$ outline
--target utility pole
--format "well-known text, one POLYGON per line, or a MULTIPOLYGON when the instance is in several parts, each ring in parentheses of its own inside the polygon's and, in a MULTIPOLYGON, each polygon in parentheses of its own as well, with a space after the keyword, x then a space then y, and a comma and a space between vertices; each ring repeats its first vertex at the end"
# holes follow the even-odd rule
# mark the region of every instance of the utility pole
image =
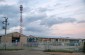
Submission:
MULTIPOLYGON (((5 29, 5 36, 6 38, 7 30, 7 26, 9 25, 8 20, 8 18, 6 17, 2 17, 5 18, 5 21, 1 22, 4 24, 3 29, 5 29)), ((4 46, 6 51, 6 39, 5 41, 5 45, 4 46)))
POLYGON ((1 22, 4 24, 3 29, 5 29, 5 37, 7 33, 7 26, 9 25, 8 20, 8 18, 6 17, 2 17, 5 18, 5 21, 1 22))

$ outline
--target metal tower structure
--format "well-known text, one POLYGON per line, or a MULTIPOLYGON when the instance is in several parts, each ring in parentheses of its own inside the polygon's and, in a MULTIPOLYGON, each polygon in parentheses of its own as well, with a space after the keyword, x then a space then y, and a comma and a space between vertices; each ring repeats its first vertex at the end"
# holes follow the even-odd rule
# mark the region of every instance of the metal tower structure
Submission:
POLYGON ((23 30, 22 25, 23 20, 22 17, 22 12, 23 14, 22 10, 23 12, 23 7, 24 6, 20 5, 20 33, 21 35, 23 30))

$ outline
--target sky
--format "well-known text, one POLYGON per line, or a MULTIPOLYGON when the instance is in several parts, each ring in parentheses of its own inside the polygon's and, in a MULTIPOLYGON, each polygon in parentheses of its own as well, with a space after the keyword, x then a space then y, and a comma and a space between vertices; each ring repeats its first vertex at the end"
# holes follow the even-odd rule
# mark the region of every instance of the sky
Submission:
POLYGON ((2 21, 4 21, 4 18, 2 17, 8 17, 8 21, 9 23, 7 31, 7 33, 15 32, 19 32, 20 24, 20 11, 19 11, 20 9, 19 8, 22 3, 23 7, 23 24, 22 22, 23 26, 23 34, 27 35, 31 35, 43 37, 64 37, 79 38, 85 38, 85 0, 8 0, 10 1, 6 0, 0 0, 0 34, 4 34, 4 29, 3 31, 2 26, 4 26, 4 24, 2 24, 2 21))

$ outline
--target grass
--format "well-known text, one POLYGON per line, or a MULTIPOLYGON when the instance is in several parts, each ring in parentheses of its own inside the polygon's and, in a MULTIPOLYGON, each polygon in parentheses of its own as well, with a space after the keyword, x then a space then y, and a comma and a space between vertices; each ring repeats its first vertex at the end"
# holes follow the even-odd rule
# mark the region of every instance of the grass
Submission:
POLYGON ((44 50, 44 52, 62 52, 69 53, 73 53, 73 51, 65 50, 53 50, 47 49, 49 50, 44 50))

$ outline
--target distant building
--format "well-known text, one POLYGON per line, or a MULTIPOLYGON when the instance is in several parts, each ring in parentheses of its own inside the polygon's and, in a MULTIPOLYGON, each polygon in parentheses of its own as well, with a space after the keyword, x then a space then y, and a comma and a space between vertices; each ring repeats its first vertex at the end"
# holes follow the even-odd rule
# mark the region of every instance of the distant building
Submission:
POLYGON ((75 51, 82 51, 85 40, 85 39, 71 38, 62 38, 64 37, 60 38, 49 38, 43 37, 45 38, 39 38, 40 41, 39 41, 41 45, 39 46, 42 47, 43 50, 45 44, 45 49, 56 49, 54 50, 59 49, 61 49, 75 51), (43 46, 43 44, 44 44, 44 45, 43 46))
POLYGON ((85 42, 85 40, 83 39, 79 39, 75 38, 77 39, 73 38, 40 38, 41 40, 41 42, 45 42, 56 43, 58 44, 59 42, 59 45, 63 45, 76 46, 80 46, 84 43, 82 42, 85 42))
POLYGON ((34 47, 38 46, 39 42, 38 39, 40 38, 30 35, 27 37, 27 45, 30 46, 34 46, 34 47))
POLYGON ((30 35, 27 37, 27 42, 38 42, 38 37, 37 37, 30 35))

